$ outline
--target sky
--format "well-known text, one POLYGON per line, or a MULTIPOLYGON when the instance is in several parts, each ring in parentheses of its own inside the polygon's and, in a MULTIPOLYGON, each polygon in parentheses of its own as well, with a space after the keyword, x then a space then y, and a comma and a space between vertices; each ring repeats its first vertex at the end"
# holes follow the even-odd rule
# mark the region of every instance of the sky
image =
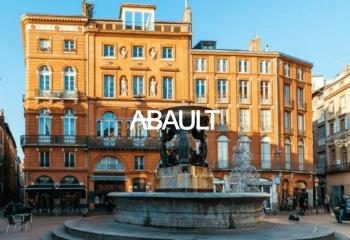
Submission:
MULTIPOLYGON (((200 40, 216 40, 219 48, 248 49, 248 41, 258 34, 261 38, 262 46, 269 44, 269 50, 279 51, 314 63, 313 75, 323 75, 330 80, 344 69, 346 64, 350 64, 350 41, 349 20, 350 0, 223 0, 189 0, 193 16, 193 44, 200 40)), ((24 121, 22 99, 25 87, 25 70, 22 45, 22 40, 19 17, 25 13, 37 13, 79 15, 81 11, 81 0, 1 0, 1 15, 0 28, 2 32, 0 39, 0 108, 4 108, 6 120, 9 124, 17 143, 19 155, 23 159, 23 155, 20 145, 20 135, 24 135, 24 121)), ((182 19, 185 0, 95 0, 94 18, 117 18, 119 13, 119 7, 122 2, 157 4, 156 19, 161 20, 178 21, 182 19)))

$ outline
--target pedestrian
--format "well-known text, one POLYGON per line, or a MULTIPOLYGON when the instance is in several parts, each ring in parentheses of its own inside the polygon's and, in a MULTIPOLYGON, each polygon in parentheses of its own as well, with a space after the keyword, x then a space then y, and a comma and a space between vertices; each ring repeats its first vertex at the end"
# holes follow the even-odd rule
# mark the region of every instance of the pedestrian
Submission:
POLYGON ((265 216, 266 214, 267 201, 265 199, 263 202, 263 209, 265 216))
POLYGON ((303 215, 305 213, 304 208, 304 203, 305 199, 304 201, 304 196, 302 193, 299 197, 299 201, 300 215, 303 215))
POLYGON ((327 195, 325 196, 324 205, 325 209, 324 209, 326 213, 330 213, 330 199, 329 195, 327 195))

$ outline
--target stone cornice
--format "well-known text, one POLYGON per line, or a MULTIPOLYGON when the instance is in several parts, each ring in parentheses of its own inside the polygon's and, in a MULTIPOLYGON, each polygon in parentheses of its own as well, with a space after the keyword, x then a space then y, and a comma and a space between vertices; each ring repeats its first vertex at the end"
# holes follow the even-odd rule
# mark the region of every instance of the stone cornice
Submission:
POLYGON ((50 15, 30 14, 26 14, 21 17, 22 24, 23 23, 31 22, 42 23, 70 23, 81 24, 85 24, 90 20, 86 17, 82 16, 72 16, 54 15, 50 15))

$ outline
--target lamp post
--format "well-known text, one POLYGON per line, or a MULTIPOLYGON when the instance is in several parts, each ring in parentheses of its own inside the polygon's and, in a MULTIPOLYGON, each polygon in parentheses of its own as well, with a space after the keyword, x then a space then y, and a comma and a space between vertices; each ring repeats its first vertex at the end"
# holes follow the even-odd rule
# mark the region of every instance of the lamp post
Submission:
POLYGON ((314 178, 314 184, 316 192, 315 196, 316 198, 316 215, 318 215, 318 193, 319 179, 316 175, 314 178))

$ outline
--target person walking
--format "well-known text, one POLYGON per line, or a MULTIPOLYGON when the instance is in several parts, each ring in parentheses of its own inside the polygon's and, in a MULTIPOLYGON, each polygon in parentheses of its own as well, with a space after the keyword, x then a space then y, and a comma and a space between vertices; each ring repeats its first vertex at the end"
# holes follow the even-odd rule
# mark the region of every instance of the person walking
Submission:
POLYGON ((324 211, 327 213, 330 213, 330 199, 329 195, 326 195, 325 197, 324 204, 324 209, 325 207, 324 211))

